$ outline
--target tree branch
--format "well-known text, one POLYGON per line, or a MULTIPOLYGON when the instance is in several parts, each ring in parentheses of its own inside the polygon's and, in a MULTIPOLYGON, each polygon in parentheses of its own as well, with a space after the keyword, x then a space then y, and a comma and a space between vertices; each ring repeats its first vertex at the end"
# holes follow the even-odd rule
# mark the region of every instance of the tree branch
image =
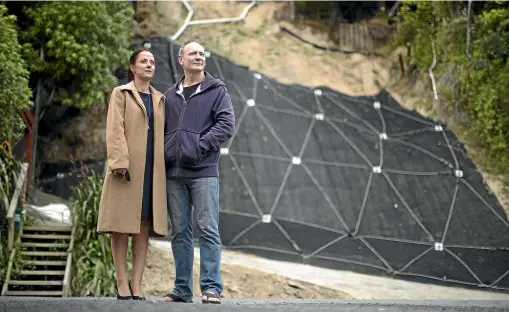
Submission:
POLYGON ((471 56, 469 51, 470 43, 471 37, 470 39, 471 33, 471 26, 470 22, 471 10, 472 0, 468 0, 468 6, 466 20, 467 18, 467 32, 466 51, 466 55, 469 61, 471 58, 471 56))
POLYGON ((389 17, 393 17, 397 12, 399 8, 401 3, 400 1, 396 1, 392 8, 390 10, 388 14, 389 17))
POLYGON ((431 38, 431 43, 433 55, 433 61, 429 68, 429 74, 431 79, 433 90, 435 100, 438 100, 438 96, 437 91, 435 80, 433 73, 433 70, 436 64, 436 57, 435 46, 433 40, 433 38, 431 38))

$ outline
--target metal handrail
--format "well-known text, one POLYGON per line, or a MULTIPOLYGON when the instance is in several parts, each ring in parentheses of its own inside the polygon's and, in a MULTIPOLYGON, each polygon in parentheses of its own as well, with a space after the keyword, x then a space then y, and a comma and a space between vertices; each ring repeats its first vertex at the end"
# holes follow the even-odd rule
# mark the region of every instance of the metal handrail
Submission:
POLYGON ((18 203, 21 198, 21 210, 25 209, 24 208, 24 203, 26 191, 26 178, 28 167, 28 163, 23 163, 18 177, 16 182, 16 186, 9 208, 7 215, 8 227, 8 248, 11 249, 13 248, 15 233, 14 222, 15 224, 14 216, 17 206, 18 208, 18 203))
MULTIPOLYGON (((11 251, 8 263, 8 265, 2 289, 1 296, 4 296, 8 289, 8 284, 13 266, 14 260, 16 253, 17 248, 13 248, 11 251)), ((20 234, 17 238, 16 242, 17 244, 21 243, 21 236, 20 234)), ((20 232, 21 234, 22 232, 22 227, 21 225, 20 232)))
MULTIPOLYGON (((13 248, 14 244, 15 231, 14 222, 14 214, 20 198, 21 198, 21 203, 22 211, 24 208, 24 202, 26 191, 26 185, 27 187, 26 179, 28 167, 28 163, 23 163, 21 168, 20 173, 16 182, 16 188, 9 206, 9 209, 7 214, 8 226, 8 247, 10 251, 10 255, 6 275, 5 274, 6 279, 3 285, 2 290, 0 295, 2 296, 6 293, 8 286, 8 280, 10 277, 16 252, 16 248, 13 248)), ((16 243, 19 244, 21 240, 21 234, 23 230, 23 224, 21 221, 19 230, 20 234, 17 238, 16 243)))

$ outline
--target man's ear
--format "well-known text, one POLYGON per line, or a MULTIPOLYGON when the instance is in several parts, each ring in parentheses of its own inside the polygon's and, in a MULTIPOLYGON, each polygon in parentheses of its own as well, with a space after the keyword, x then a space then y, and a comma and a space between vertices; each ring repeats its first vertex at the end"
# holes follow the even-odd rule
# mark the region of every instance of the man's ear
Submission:
POLYGON ((183 65, 183 57, 182 56, 178 56, 178 61, 180 65, 183 65))

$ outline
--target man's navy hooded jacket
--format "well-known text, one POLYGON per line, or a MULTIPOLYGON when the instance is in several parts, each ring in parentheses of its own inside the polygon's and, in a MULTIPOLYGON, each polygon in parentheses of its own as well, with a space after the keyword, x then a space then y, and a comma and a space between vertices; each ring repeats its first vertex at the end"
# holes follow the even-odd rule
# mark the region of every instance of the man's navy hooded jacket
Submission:
POLYGON ((235 117, 231 99, 225 85, 221 80, 213 78, 209 73, 205 72, 205 77, 195 93, 186 100, 184 98, 182 84, 183 78, 165 92, 165 112, 166 116, 164 140, 164 148, 166 168, 166 174, 168 178, 184 177, 188 178, 215 177, 219 176, 218 165, 220 154, 220 145, 232 137, 235 129, 235 117))

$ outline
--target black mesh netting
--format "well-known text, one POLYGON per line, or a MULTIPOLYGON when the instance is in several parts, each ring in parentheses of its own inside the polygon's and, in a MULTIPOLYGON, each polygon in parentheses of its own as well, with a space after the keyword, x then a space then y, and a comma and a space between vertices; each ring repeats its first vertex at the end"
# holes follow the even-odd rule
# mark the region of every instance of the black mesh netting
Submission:
MULTIPOLYGON (((220 165, 220 231, 225 247, 274 258, 328 267, 416 280, 477 286, 509 290, 509 224, 501 205, 487 189, 481 176, 452 132, 442 125, 403 108, 384 90, 374 96, 347 96, 325 87, 313 88, 283 84, 212 53, 208 58, 207 71, 226 82, 234 106, 237 130, 235 136, 222 146, 220 165)), ((147 41, 158 62, 154 86, 163 93, 182 73, 177 61, 178 46, 165 38, 153 38, 147 41)), ((69 187, 69 181, 54 182, 69 187)))

